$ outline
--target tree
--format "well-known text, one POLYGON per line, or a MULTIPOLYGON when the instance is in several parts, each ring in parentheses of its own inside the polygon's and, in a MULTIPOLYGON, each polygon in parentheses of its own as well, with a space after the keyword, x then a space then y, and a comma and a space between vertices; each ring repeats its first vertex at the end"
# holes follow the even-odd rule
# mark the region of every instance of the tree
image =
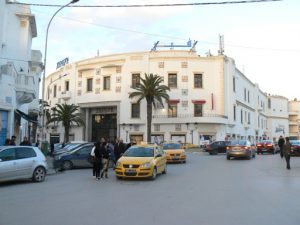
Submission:
POLYGON ((129 98, 137 98, 137 103, 139 103, 144 99, 146 99, 147 107, 147 141, 151 143, 151 136, 152 114, 152 104, 156 109, 157 105, 157 104, 164 105, 162 100, 165 99, 165 100, 169 100, 169 96, 167 92, 168 91, 170 91, 170 88, 165 85, 161 85, 162 81, 163 83, 163 78, 157 75, 153 75, 151 72, 149 75, 145 73, 145 78, 140 78, 141 82, 140 84, 133 88, 137 91, 130 93, 129 98))
POLYGON ((52 108, 53 112, 51 116, 50 120, 47 121, 47 125, 48 124, 52 122, 61 122, 65 130, 64 137, 64 143, 67 143, 69 140, 69 134, 70 128, 72 125, 83 126, 85 125, 80 113, 77 112, 79 108, 79 106, 73 104, 69 105, 70 104, 56 104, 56 108, 52 108))

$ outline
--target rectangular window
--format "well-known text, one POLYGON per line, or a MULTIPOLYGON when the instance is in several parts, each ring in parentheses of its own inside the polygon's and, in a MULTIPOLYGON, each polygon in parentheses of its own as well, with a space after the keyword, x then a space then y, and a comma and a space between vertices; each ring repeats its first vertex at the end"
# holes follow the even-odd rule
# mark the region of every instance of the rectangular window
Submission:
POLYGON ((248 89, 248 103, 250 103, 250 91, 248 89))
POLYGON ((177 104, 169 104, 168 113, 168 117, 177 117, 177 104))
POLYGON ((138 103, 133 103, 131 106, 131 117, 134 118, 140 118, 140 104, 138 103))
POLYGON ((246 91, 247 93, 246 88, 244 88, 244 101, 248 100, 247 99, 247 97, 246 93, 246 91))
POLYGON ((194 74, 194 88, 202 88, 203 87, 203 83, 202 74, 194 74))
POLYGON ((57 87, 58 86, 54 85, 53 90, 53 97, 55 98, 57 94, 57 87))
POLYGON ((251 115, 249 111, 248 114, 248 124, 251 124, 251 116, 250 118, 251 115))
POLYGON ((203 105, 201 104, 194 104, 194 117, 202 117, 203 115, 203 105))
POLYGON ((132 74, 132 88, 136 88, 140 83, 140 74, 138 73, 136 74, 132 74))
POLYGON ((87 81, 87 92, 92 92, 93 90, 93 78, 88 78, 87 81))
POLYGON ((243 123, 243 110, 241 110, 241 123, 243 123))
POLYGON ((268 108, 271 109, 271 99, 269 97, 268 102, 268 108))
POLYGON ((234 120, 235 122, 236 120, 236 106, 234 104, 233 108, 234 120))
POLYGON ((173 74, 168 74, 168 87, 171 88, 177 88, 177 74, 171 73, 173 74))
POLYGON ((233 92, 237 91, 236 90, 236 79, 237 78, 233 77, 233 92))
POLYGON ((103 88, 103 90, 110 90, 110 76, 106 76, 108 77, 104 77, 103 88))
POLYGON ((65 91, 69 91, 69 81, 66 81, 65 84, 65 91))

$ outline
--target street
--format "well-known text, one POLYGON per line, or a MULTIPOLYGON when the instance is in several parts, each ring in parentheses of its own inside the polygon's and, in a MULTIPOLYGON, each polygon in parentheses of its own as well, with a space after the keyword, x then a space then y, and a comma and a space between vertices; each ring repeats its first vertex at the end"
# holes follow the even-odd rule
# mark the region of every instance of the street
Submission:
POLYGON ((29 181, 23 181, 0 184, 0 225, 6 225, 93 225, 97 224, 108 225, 168 225, 254 225, 300 225, 300 202, 299 198, 300 186, 300 158, 291 158, 291 171, 285 169, 285 160, 278 155, 257 155, 255 159, 249 160, 227 160, 225 155, 210 156, 206 153, 188 153, 188 159, 186 164, 174 164, 168 165, 168 173, 157 177, 156 181, 144 180, 118 180, 114 177, 113 170, 109 171, 109 178, 98 181, 93 179, 91 169, 73 170, 47 176, 44 183, 33 183, 29 181))

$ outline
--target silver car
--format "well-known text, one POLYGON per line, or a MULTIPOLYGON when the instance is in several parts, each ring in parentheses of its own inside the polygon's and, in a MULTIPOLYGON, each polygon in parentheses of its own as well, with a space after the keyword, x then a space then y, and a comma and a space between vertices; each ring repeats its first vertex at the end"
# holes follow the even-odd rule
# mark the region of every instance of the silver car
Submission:
POLYGON ((47 164, 46 159, 42 152, 40 151, 38 147, 28 146, 0 146, 0 182, 5 181, 21 179, 31 179, 35 182, 41 182, 45 180, 47 169, 47 164))

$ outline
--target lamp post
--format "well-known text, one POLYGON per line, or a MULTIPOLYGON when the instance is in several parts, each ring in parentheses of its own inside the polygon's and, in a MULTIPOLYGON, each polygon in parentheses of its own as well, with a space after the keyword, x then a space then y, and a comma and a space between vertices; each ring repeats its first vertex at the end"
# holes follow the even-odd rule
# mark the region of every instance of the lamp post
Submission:
POLYGON ((48 37, 48 33, 50 25, 52 21, 56 14, 64 8, 70 5, 71 4, 78 2, 80 0, 72 0, 72 1, 61 7, 54 13, 49 22, 47 26, 46 35, 45 45, 44 58, 44 67, 42 81, 42 117, 42 131, 41 129, 42 140, 45 140, 45 136, 44 131, 45 126, 44 121, 45 123, 44 111, 45 93, 45 81, 46 71, 47 53, 48 37))

